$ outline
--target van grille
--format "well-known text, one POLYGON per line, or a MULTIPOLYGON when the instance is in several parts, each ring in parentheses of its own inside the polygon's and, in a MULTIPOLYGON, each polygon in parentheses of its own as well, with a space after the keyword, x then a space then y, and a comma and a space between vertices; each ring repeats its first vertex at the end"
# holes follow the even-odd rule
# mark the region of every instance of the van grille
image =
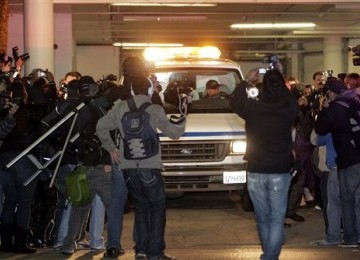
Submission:
POLYGON ((184 141, 178 142, 174 141, 168 142, 161 142, 162 162, 195 162, 222 161, 225 157, 227 153, 229 146, 229 142, 225 141, 200 141, 184 141))

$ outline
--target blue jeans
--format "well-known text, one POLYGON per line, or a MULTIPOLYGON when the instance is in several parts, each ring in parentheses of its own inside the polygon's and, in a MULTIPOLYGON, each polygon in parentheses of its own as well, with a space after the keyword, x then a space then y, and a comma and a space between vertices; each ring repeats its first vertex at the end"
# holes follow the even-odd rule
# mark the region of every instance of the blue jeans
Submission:
MULTIPOLYGON (((87 174, 87 179, 90 190, 90 195, 93 200, 97 194, 103 203, 105 207, 105 209, 109 208, 111 195, 110 191, 111 187, 111 178, 110 172, 104 172, 104 165, 93 166, 86 166, 87 174)), ((80 206, 72 206, 68 227, 68 232, 64 244, 64 248, 72 248, 76 249, 76 241, 78 240, 81 229, 86 221, 88 216, 89 209, 91 205, 90 202, 88 205, 80 206)), ((103 228, 104 224, 103 220, 101 220, 96 222, 97 228, 99 231, 99 228, 103 228)), ((93 212, 94 216, 103 214, 103 212, 93 212)), ((104 207, 96 207, 101 211, 103 211, 104 207)), ((90 246, 100 247, 102 245, 97 245, 91 244, 90 246)), ((93 237, 94 240, 98 240, 93 237)))
POLYGON ((71 212, 71 204, 66 200, 67 195, 66 190, 66 178, 76 167, 76 165, 70 164, 66 164, 61 166, 60 167, 56 177, 56 181, 55 185, 58 191, 57 196, 58 200, 57 202, 55 214, 55 218, 54 235, 56 239, 55 247, 63 245, 67 234, 68 228, 68 224, 71 212))
POLYGON ((145 253, 149 260, 160 258, 164 253, 165 245, 164 237, 166 218, 166 198, 165 191, 160 169, 125 169, 123 170, 126 183, 134 204, 135 209, 136 243, 135 249, 136 253, 145 253))
MULTIPOLYGON (((32 199, 34 194, 37 182, 37 177, 24 188, 23 183, 35 173, 37 169, 31 161, 25 155, 9 168, 10 169, 0 171, 0 175, 2 179, 3 189, 5 198, 1 221, 4 224, 13 225, 14 223, 16 227, 24 230, 28 229, 30 221, 32 199)), ((3 166, 18 155, 19 151, 10 151, 0 154, 1 162, 3 166)))
POLYGON ((328 223, 326 235, 326 240, 329 242, 337 242, 341 241, 341 218, 342 220, 341 211, 341 205, 339 187, 339 182, 338 178, 337 169, 333 168, 329 172, 327 184, 327 205, 326 212, 328 223))
POLYGON ((287 207, 288 193, 291 180, 291 174, 276 174, 254 173, 247 173, 247 185, 250 197, 253 203, 258 232, 260 237, 263 253, 260 258, 263 260, 275 260, 279 257, 284 239, 284 221, 287 207))
POLYGON ((115 247, 121 249, 121 237, 123 225, 123 217, 124 211, 127 201, 128 191, 125 182, 123 174, 121 170, 117 164, 113 164, 111 168, 112 171, 111 176, 111 201, 108 209, 107 210, 107 217, 108 217, 107 221, 108 239, 106 247, 109 248, 115 247))
POLYGON ((100 249, 104 248, 104 239, 103 234, 105 218, 105 207, 99 195, 97 194, 96 194, 91 203, 91 212, 89 220, 89 240, 90 238, 89 245, 90 247, 96 249, 100 249))
POLYGON ((358 238, 357 226, 356 219, 356 210, 355 206, 359 199, 360 191, 359 193, 360 185, 360 163, 340 170, 339 171, 340 198, 342 204, 344 232, 344 244, 357 244, 358 238))

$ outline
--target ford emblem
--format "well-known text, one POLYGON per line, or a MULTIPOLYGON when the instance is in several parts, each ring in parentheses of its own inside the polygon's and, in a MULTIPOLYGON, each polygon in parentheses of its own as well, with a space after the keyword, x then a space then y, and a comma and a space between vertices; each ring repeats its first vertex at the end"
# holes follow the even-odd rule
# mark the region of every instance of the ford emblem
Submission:
POLYGON ((187 155, 191 155, 192 154, 192 150, 190 149, 182 149, 181 152, 181 154, 187 155))

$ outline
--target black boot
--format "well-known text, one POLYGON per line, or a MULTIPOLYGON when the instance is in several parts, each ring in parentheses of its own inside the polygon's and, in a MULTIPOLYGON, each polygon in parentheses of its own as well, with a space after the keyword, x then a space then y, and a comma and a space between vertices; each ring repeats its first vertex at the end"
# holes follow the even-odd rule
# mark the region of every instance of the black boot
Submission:
POLYGON ((15 238, 14 253, 23 254, 27 254, 34 253, 38 250, 28 247, 27 242, 28 235, 28 231, 20 228, 16 228, 15 231, 15 238))
POLYGON ((13 235, 13 226, 8 224, 1 224, 0 230, 1 234, 1 241, 0 252, 13 252, 13 247, 12 243, 13 235))

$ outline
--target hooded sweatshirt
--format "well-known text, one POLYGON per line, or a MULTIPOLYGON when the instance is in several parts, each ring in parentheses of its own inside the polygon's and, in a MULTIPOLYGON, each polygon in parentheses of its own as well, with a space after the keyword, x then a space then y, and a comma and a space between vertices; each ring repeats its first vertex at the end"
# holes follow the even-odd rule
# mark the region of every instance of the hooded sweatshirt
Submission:
POLYGON ((247 145, 244 159, 248 161, 247 171, 257 173, 267 173, 272 174, 289 173, 293 159, 292 153, 293 145, 291 131, 297 115, 297 103, 294 97, 286 87, 285 82, 277 72, 273 71, 265 73, 263 88, 260 95, 256 98, 250 98, 247 94, 246 89, 249 85, 246 81, 242 82, 235 90, 230 100, 230 104, 234 112, 244 119, 246 123, 245 127, 247 138, 247 145))

